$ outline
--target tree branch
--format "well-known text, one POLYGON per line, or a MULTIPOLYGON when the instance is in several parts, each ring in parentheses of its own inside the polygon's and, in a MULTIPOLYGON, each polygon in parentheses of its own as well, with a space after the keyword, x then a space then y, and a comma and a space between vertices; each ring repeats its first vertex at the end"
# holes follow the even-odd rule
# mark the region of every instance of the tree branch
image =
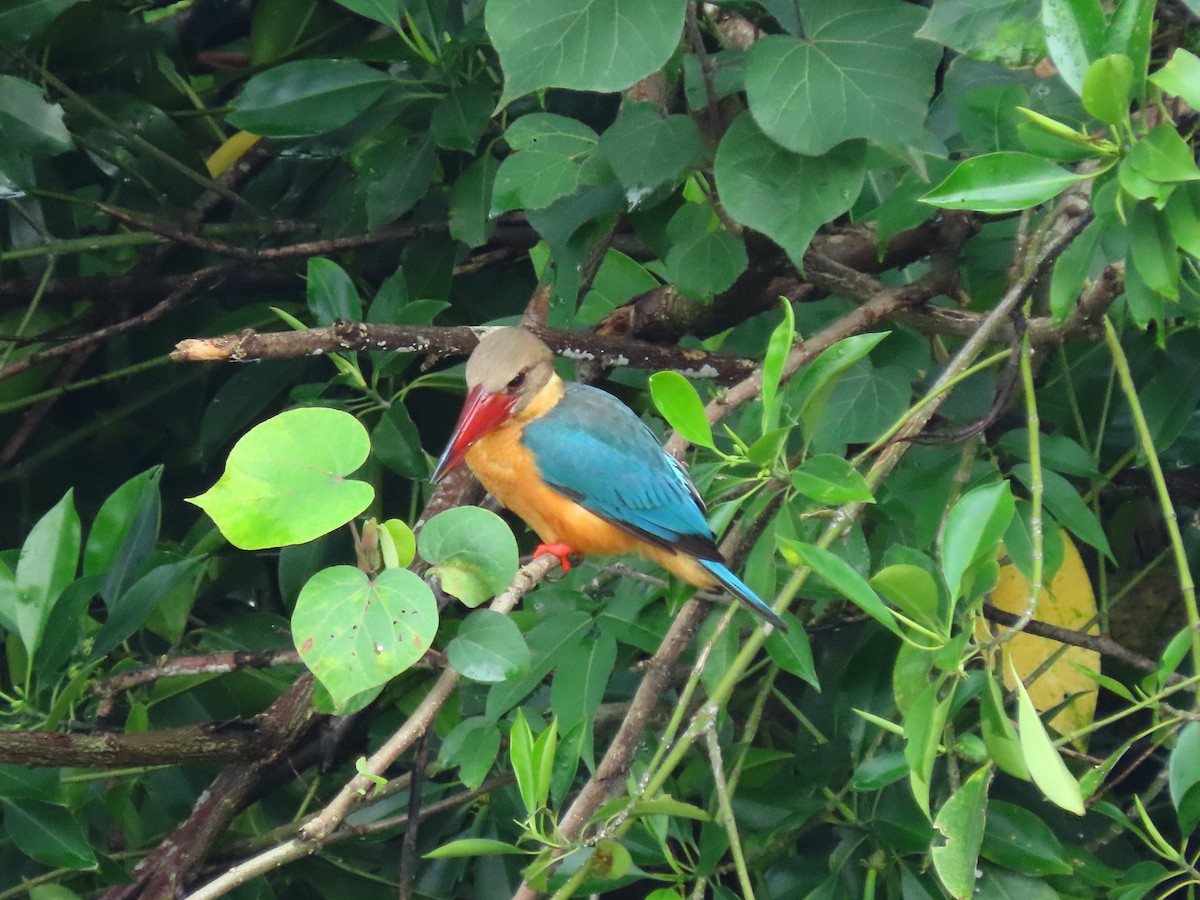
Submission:
MULTIPOLYGON (((434 358, 469 355, 486 329, 458 326, 408 326, 341 322, 329 327, 287 332, 261 333, 250 331, 237 335, 182 340, 170 357, 177 362, 217 361, 243 362, 253 360, 285 359, 349 351, 359 351, 431 354, 434 358)), ((532 329, 556 352, 569 359, 599 362, 607 366, 649 369, 674 369, 692 377, 731 381, 744 377, 753 369, 755 361, 693 349, 658 346, 629 338, 543 328, 532 329)))

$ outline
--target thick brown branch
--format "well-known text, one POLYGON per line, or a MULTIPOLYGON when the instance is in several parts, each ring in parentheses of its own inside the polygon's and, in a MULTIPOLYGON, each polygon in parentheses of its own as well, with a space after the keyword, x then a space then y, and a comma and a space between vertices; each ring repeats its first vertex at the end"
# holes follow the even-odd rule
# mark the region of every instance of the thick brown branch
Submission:
MULTIPOLYGON (((324 328, 262 334, 251 331, 211 338, 186 339, 178 344, 171 359, 181 362, 285 359, 347 351, 422 353, 436 357, 468 355, 478 342, 479 330, 467 327, 381 325, 343 322, 324 328)), ((551 329, 535 328, 540 337, 557 353, 569 359, 599 362, 606 366, 648 369, 673 369, 692 377, 729 382, 744 378, 755 366, 751 360, 693 349, 664 347, 627 338, 551 329)))
POLYGON ((313 721, 311 676, 304 675, 260 717, 271 734, 271 741, 251 764, 230 766, 223 770, 196 802, 188 819, 137 866, 135 883, 114 888, 103 894, 103 900, 120 900, 174 898, 193 872, 204 860, 212 845, 242 808, 261 775, 288 752, 313 721))
POLYGON ((129 734, 115 732, 71 733, 16 731, 0 731, 0 762, 29 766, 98 768, 195 763, 245 762, 261 758, 273 745, 278 736, 260 718, 249 722, 213 723, 129 734))

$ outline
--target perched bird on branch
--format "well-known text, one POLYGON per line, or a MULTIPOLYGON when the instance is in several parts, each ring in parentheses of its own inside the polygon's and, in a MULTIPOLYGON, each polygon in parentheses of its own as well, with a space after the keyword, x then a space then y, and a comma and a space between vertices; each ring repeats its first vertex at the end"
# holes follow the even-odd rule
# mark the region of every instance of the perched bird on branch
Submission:
POLYGON ((521 517, 542 538, 535 555, 553 554, 567 571, 572 554, 638 554, 651 559, 688 583, 704 588, 723 587, 764 620, 784 630, 785 622, 726 566, 707 523, 703 503, 684 468, 662 448, 653 434, 628 407, 606 392, 583 384, 564 383, 553 369, 553 354, 539 339, 522 327, 500 328, 483 337, 466 366, 467 397, 454 432, 431 477, 435 483, 464 459, 485 488, 503 505, 521 517))

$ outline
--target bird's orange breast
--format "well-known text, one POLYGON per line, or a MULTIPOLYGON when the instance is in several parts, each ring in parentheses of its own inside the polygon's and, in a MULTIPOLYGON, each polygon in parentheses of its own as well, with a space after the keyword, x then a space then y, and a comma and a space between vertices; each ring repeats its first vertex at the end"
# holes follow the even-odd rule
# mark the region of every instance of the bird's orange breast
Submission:
POLYGON ((612 555, 641 551, 643 543, 632 535, 588 511, 574 501, 556 491, 544 482, 533 455, 521 442, 522 423, 510 422, 497 428, 477 441, 466 454, 466 461, 480 482, 501 504, 515 513, 529 525, 545 543, 566 542, 584 553, 612 555))

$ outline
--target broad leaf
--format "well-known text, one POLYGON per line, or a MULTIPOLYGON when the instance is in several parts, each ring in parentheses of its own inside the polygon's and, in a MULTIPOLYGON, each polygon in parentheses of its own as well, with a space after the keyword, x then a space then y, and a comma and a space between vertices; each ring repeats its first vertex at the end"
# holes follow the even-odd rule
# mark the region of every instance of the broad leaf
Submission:
POLYGON ((315 407, 291 410, 259 424, 240 439, 229 454, 224 474, 210 490, 188 501, 206 510, 232 545, 249 550, 303 543, 327 533, 361 513, 375 496, 370 484, 346 478, 361 466, 370 451, 368 434, 352 415, 334 409, 315 407))
POLYGON ((992 768, 985 767, 976 771, 950 797, 938 812, 934 822, 935 828, 941 833, 942 843, 931 848, 930 853, 935 870, 939 878, 951 895, 959 900, 968 900, 975 891, 977 862, 983 839, 988 802, 988 789, 992 776, 992 768))
POLYGON ((465 619, 456 636, 447 646, 446 651, 450 664, 466 678, 480 682, 499 682, 527 672, 530 665, 529 649, 518 627, 505 615, 486 609, 480 609, 473 612, 465 619))
POLYGON ((520 95, 548 87, 560 87, 583 91, 621 91, 663 66, 676 47, 682 34, 685 0, 493 0, 485 7, 485 24, 500 60, 505 82, 500 105, 505 106, 520 95))
POLYGON ((711 426, 708 421, 703 403, 692 384, 682 375, 673 371, 664 371, 653 374, 648 381, 655 405, 671 427, 691 443, 710 448, 714 448, 711 426))
POLYGON ((235 110, 228 117, 228 121, 237 127, 260 135, 279 138, 311 136, 328 132, 345 125, 375 102, 395 82, 391 76, 356 60, 309 59, 282 64, 252 77, 234 103, 235 110))
POLYGON ((297 600, 292 620, 293 640, 303 662, 328 691, 338 709, 346 705, 354 695, 384 684, 413 665, 429 649, 438 626, 437 604, 429 587, 416 575, 404 569, 387 569, 372 579, 355 567, 342 565, 321 570, 304 586, 297 600))
POLYGON ((851 16, 839 0, 817 0, 804 4, 804 39, 771 35, 756 41, 747 54, 746 89, 750 110, 760 128, 775 142, 797 153, 815 157, 848 140, 862 137, 889 148, 921 144, 925 116, 941 51, 936 45, 913 36, 926 17, 919 8, 886 0, 859 0, 851 16))
POLYGON ((1077 181, 1088 176, 1075 174, 1037 156, 1016 152, 998 152, 974 157, 964 161, 940 184, 919 199, 923 202, 946 209, 963 209, 989 213, 1016 212, 1048 201, 1077 181))
POLYGON ((984 557, 994 557, 996 549, 1015 511, 1015 504, 1008 482, 1001 481, 979 487, 969 492, 960 499, 947 515, 942 548, 942 571, 952 599, 958 599, 963 585, 963 576, 973 563, 984 557))
POLYGON ((423 559, 430 563, 444 590, 467 605, 474 607, 498 595, 510 584, 518 569, 518 553, 515 539, 509 527, 495 513, 475 507, 460 507, 447 510, 435 516, 421 529, 418 539, 418 549, 423 559))
POLYGON ((1077 815, 1084 815, 1083 801, 1078 783, 1068 770, 1059 753, 1051 742, 1026 689, 1019 679, 1014 679, 1018 695, 1018 732, 1023 755, 1032 779, 1047 798, 1062 808, 1077 815))
POLYGON ((861 192, 864 175, 864 148, 861 142, 849 141, 820 156, 803 156, 789 151, 775 143, 763 133, 748 114, 743 114, 732 125, 721 140, 714 165, 717 187, 727 212, 742 224, 768 235, 786 251, 794 263, 801 266, 804 253, 817 229, 849 209, 861 192))

